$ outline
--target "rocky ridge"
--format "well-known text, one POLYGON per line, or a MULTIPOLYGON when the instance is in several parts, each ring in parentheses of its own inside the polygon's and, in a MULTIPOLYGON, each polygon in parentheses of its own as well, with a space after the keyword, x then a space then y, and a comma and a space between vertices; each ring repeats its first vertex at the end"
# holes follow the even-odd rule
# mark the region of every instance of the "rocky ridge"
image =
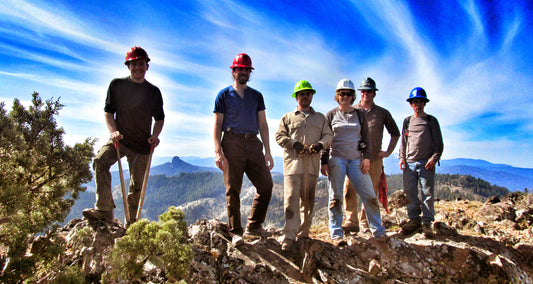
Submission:
MULTIPOLYGON (((502 198, 493 197, 484 203, 464 200, 436 202, 435 237, 427 238, 420 233, 407 237, 398 235, 399 227, 408 221, 403 192, 397 191, 389 199, 390 215, 383 214, 383 222, 387 230, 387 237, 372 238, 368 231, 345 237, 349 245, 338 247, 328 239, 327 220, 315 220, 310 239, 297 240, 295 251, 288 253, 282 252, 280 242, 281 232, 280 228, 269 228, 274 237, 263 239, 247 239, 244 244, 236 247, 231 244, 226 224, 218 220, 200 220, 188 227, 189 242, 194 250, 194 258, 190 266, 189 274, 184 280, 190 283, 466 283, 533 283, 533 194, 512 193, 502 198)), ((108 267, 106 261, 110 248, 116 239, 121 237, 127 232, 116 218, 113 226, 105 226, 80 219, 75 219, 62 228, 58 236, 66 246, 66 253, 61 256, 63 263, 81 266, 88 282, 97 282, 108 267)), ((162 283, 167 281, 164 271, 147 263, 142 283, 162 283)), ((43 237, 35 240, 32 249, 51 241, 43 237)), ((53 275, 47 275, 43 282, 53 279, 53 275)))

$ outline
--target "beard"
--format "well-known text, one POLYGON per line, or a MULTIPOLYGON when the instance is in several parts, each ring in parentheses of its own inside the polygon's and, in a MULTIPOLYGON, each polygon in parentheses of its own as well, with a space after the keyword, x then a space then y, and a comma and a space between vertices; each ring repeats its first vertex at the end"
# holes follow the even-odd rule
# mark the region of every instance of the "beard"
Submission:
POLYGON ((234 80, 238 83, 242 85, 246 84, 249 80, 249 76, 245 74, 239 74, 235 76, 234 75, 234 80))

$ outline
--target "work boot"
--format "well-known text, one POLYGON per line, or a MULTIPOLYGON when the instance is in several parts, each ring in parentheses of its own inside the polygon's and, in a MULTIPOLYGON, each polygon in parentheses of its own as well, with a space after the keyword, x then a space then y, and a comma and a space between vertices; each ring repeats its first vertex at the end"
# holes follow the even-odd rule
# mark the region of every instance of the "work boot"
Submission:
POLYGON ((424 236, 430 238, 434 236, 434 233, 432 228, 432 224, 428 223, 423 223, 422 225, 422 229, 424 236))
POLYGON ((130 220, 126 220, 125 224, 125 228, 128 229, 132 224, 136 222, 136 219, 134 218, 130 218, 130 220))
POLYGON ((336 245, 340 247, 348 245, 347 244, 347 243, 345 239, 341 237, 342 238, 338 238, 333 240, 335 244, 336 245))
POLYGON ((369 229, 369 226, 366 218, 365 218, 361 221, 360 222, 360 229, 363 231, 367 231, 365 230, 369 229))
POLYGON ((243 238, 242 237, 242 236, 236 234, 232 236, 232 243, 234 246, 238 246, 243 244, 244 242, 243 238))
POLYGON ((283 240, 281 248, 284 252, 290 251, 293 247, 295 242, 293 239, 287 239, 287 238, 283 240))
POLYGON ((345 226, 342 226, 342 228, 345 234, 354 233, 358 233, 360 230, 359 226, 358 226, 354 224, 345 224, 345 226))
POLYGON ((408 223, 401 227, 400 234, 404 236, 409 236, 415 233, 417 233, 421 231, 421 223, 419 222, 410 220, 408 223))
POLYGON ((253 229, 248 227, 247 228, 245 232, 245 235, 256 236, 260 237, 267 238, 272 236, 272 233, 269 232, 262 227, 254 228, 253 229))
POLYGON ((86 209, 82 211, 82 215, 86 218, 91 220, 104 221, 104 222, 113 223, 113 212, 111 211, 104 211, 96 209, 90 208, 91 209, 86 209))

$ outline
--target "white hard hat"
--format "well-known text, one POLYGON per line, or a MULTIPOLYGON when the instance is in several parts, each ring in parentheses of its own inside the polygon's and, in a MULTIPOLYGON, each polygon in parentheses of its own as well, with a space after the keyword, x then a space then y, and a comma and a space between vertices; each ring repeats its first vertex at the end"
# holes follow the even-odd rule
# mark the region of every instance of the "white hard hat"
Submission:
POLYGON ((353 82, 351 80, 347 79, 343 79, 339 81, 337 85, 336 90, 344 89, 353 90, 355 91, 355 86, 353 82))

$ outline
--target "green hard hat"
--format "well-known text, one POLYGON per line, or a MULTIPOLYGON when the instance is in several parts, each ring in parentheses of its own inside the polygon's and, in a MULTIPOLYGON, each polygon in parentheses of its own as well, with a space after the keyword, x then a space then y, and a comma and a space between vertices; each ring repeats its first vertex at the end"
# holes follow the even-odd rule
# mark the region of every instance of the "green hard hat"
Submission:
POLYGON ((301 80, 297 82, 294 88, 294 92, 292 95, 293 98, 295 98, 297 93, 304 90, 309 90, 314 94, 317 92, 314 90, 309 82, 305 80, 301 80))

